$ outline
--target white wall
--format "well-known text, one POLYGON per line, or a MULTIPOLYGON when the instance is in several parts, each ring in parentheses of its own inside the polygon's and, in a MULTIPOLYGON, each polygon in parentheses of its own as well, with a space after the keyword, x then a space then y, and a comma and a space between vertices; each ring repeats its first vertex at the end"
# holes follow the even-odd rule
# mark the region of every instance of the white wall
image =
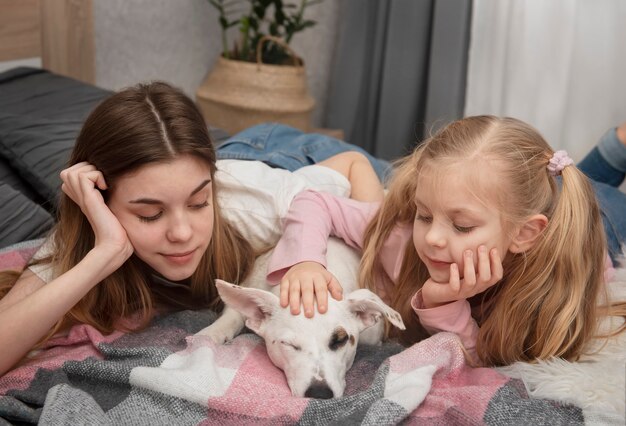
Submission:
MULTIPOLYGON (((96 82, 98 86, 115 90, 142 81, 158 79, 168 81, 180 87, 194 99, 196 90, 203 80, 221 51, 221 34, 216 10, 205 0, 94 0, 95 41, 96 55, 96 82)), ((338 0, 328 0, 320 4, 309 7, 304 14, 319 23, 315 26, 293 36, 292 47, 305 61, 311 94, 316 100, 316 108, 313 115, 314 126, 319 126, 327 96, 328 81, 338 22, 338 0)))
POLYGON ((555 149, 566 149, 575 160, 580 160, 607 129, 626 121, 626 104, 624 93, 626 82, 626 0, 474 0, 465 114, 469 115, 482 114, 508 115, 527 121, 538 129, 555 149))
POLYGON ((33 58, 29 58, 17 60, 5 61, 0 61, 0 72, 8 70, 12 68, 24 66, 27 67, 42 68, 42 62, 41 57, 35 57, 33 58))

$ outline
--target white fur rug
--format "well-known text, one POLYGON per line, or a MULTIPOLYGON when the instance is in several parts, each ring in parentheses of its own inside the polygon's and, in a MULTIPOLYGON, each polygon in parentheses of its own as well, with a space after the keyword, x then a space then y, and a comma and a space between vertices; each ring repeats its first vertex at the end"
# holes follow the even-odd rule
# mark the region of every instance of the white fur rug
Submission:
MULTIPOLYGON (((546 398, 574 404, 582 408, 587 424, 615 424, 624 425, 626 421, 626 331, 606 341, 599 339, 593 342, 592 347, 597 352, 584 356, 579 362, 571 363, 558 358, 533 364, 519 362, 506 367, 498 368, 501 373, 520 379, 524 382, 530 396, 538 398, 546 398)), ((626 300, 626 267, 616 270, 616 276, 609 285, 609 297, 614 300, 626 300)), ((622 318, 612 318, 606 320, 603 328, 617 326, 622 323, 622 318)))

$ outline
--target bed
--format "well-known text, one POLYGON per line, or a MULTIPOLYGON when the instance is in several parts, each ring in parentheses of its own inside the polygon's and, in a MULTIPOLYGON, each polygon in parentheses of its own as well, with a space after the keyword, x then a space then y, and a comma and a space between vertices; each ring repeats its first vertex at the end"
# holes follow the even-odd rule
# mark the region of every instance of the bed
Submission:
MULTIPOLYGON (((179 312, 156 318, 148 328, 138 333, 103 335, 88 326, 75 326, 67 337, 51 340, 39 353, 0 378, 0 424, 238 424, 386 424, 407 423, 448 424, 625 424, 626 332, 604 344, 594 342, 598 350, 577 363, 554 360, 536 364, 519 363, 500 369, 468 367, 454 334, 440 333, 407 349, 393 342, 359 348, 353 368, 348 372, 346 394, 343 398, 324 400, 292 397, 282 372, 271 364, 261 339, 250 333, 242 334, 226 345, 217 346, 195 333, 215 320, 217 314, 209 310, 179 312)), ((58 171, 63 167, 83 120, 92 108, 111 92, 49 70, 21 67, 0 73, 0 270, 22 271, 52 225, 59 185, 58 171)), ((621 269, 611 284, 613 297, 626 297, 626 270, 621 269)), ((217 129, 211 129, 218 142, 226 137, 217 129)), ((345 263, 354 262, 347 254, 345 263)))

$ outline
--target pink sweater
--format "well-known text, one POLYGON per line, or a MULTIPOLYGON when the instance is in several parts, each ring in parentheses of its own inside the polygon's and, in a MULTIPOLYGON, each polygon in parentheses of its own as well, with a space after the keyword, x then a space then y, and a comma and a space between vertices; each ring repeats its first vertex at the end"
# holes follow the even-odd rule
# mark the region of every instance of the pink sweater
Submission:
MULTIPOLYGON (((268 267, 268 280, 276 285, 291 266, 304 261, 314 261, 326 266, 326 249, 328 237, 333 236, 339 237, 352 247, 362 249, 364 233, 367 225, 378 209, 379 203, 365 203, 320 192, 304 191, 294 198, 283 226, 284 232, 270 259, 268 267)), ((421 323, 431 334, 440 331, 449 331, 457 334, 468 352, 474 356, 478 327, 471 315, 470 303, 466 300, 460 300, 439 307, 428 309, 424 308, 419 290, 412 298, 411 304, 421 323)), ((412 240, 412 226, 408 224, 394 228, 379 254, 383 269, 393 282, 397 282, 406 245, 412 240)), ((377 294, 389 304, 392 288, 386 288, 384 282, 379 282, 377 294)))

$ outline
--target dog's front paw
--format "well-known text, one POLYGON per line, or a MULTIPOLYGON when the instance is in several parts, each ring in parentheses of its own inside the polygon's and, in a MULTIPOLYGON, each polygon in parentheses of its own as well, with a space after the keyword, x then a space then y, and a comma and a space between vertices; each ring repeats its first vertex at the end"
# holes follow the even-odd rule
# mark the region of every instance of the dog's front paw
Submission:
POLYGON ((236 333, 233 333, 232 329, 230 330, 225 329, 219 326, 215 327, 216 323, 209 326, 196 333, 196 335, 208 337, 209 339, 217 345, 223 344, 231 340, 235 337, 236 333))
POLYGON ((220 345, 233 339, 237 335, 239 334, 244 327, 244 317, 236 311, 226 307, 221 316, 212 324, 196 333, 196 335, 209 337, 215 344, 220 345))

